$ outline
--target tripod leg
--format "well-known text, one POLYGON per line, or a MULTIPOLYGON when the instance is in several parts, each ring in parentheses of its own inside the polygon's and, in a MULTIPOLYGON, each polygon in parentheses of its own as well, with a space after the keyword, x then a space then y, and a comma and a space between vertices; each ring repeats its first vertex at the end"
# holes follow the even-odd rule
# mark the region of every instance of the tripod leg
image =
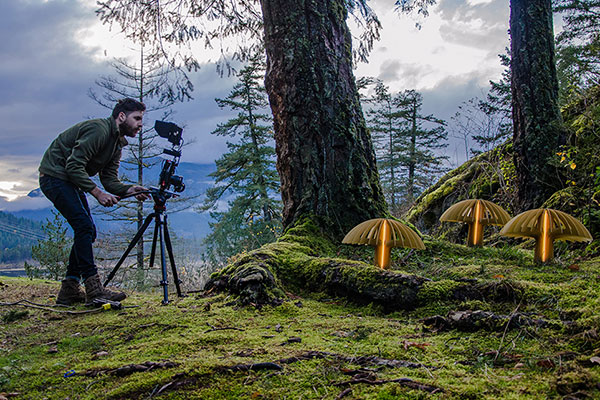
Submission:
POLYGON ((164 227, 164 235, 166 247, 169 256, 170 262, 172 269, 173 278, 176 286, 177 294, 180 297, 184 297, 181 291, 180 285, 181 281, 179 280, 175 262, 173 250, 168 229, 167 222, 167 217, 165 214, 164 227))
POLYGON ((165 222, 160 218, 162 214, 159 214, 157 226, 162 225, 159 230, 160 244, 161 258, 161 262, 162 280, 160 283, 163 288, 163 293, 164 297, 162 302, 163 306, 169 303, 168 294, 168 280, 166 264, 165 248, 165 244, 163 238, 163 231, 165 226, 165 222))
POLYGON ((143 235, 145 231, 149 225, 152 219, 156 215, 153 213, 148 216, 134 237, 131 241, 128 247, 115 266, 106 279, 103 285, 105 288, 112 279, 121 265, 143 235))
POLYGON ((149 266, 150 271, 153 268, 156 251, 156 247, 158 235, 158 233, 160 226, 160 217, 158 213, 155 213, 155 218, 156 218, 152 244, 151 251, 149 266))

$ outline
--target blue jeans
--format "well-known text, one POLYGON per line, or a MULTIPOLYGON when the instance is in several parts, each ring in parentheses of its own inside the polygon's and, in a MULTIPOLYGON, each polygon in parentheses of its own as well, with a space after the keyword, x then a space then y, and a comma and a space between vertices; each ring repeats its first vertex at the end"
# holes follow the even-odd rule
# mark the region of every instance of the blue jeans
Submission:
POLYGON ((41 175, 39 181, 41 190, 44 194, 54 205, 59 212, 67 221, 72 228, 74 233, 74 242, 70 253, 66 276, 73 277, 84 280, 98 273, 94 260, 92 245, 96 238, 96 228, 90 210, 85 193, 75 185, 67 181, 46 175, 41 175))

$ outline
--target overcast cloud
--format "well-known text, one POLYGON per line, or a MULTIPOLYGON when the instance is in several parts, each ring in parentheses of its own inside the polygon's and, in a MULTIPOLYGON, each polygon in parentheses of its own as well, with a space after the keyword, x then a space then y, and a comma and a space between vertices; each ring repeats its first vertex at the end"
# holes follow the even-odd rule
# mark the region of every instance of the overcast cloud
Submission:
MULTIPOLYGON (((115 43, 101 42, 97 37, 105 37, 114 42, 120 40, 116 35, 98 34, 93 0, 0 0, 0 55, 0 117, 2 124, 0 155, 0 211, 39 207, 43 200, 21 197, 37 186, 37 167, 44 150, 59 132, 88 117, 106 117, 108 112, 88 98, 87 91, 100 76, 112 74, 108 63, 115 54, 115 43)), ((382 38, 372 53, 369 64, 360 64, 356 71, 356 76, 373 76, 381 79, 395 91, 414 88, 424 94, 424 111, 445 119, 453 115, 460 103, 487 90, 489 79, 498 79, 502 69, 496 56, 508 45, 508 0, 440 0, 435 12, 422 22, 422 30, 415 29, 414 20, 394 11, 394 0, 370 0, 383 24, 382 38)), ((184 138, 196 143, 184 149, 182 161, 211 163, 226 150, 225 139, 209 134, 217 125, 231 116, 216 106, 213 98, 226 96, 233 84, 233 78, 218 78, 214 65, 206 65, 192 77, 195 85, 194 101, 175 105, 173 121, 185 127, 184 138)), ((124 43, 116 46, 125 49, 129 46, 124 43)))

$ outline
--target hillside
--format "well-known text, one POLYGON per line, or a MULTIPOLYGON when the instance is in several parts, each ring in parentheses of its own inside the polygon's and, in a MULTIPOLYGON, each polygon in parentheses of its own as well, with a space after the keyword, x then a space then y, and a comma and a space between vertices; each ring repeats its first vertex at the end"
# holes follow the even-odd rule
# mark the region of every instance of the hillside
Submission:
POLYGON ((31 248, 38 240, 45 235, 41 228, 41 223, 30 220, 25 218, 17 217, 9 213, 0 211, 0 263, 11 263, 31 258, 31 248))
POLYGON ((86 308, 47 310, 7 304, 22 301, 20 305, 51 304, 59 285, 54 282, 3 277, 0 286, 0 314, 4 322, 0 335, 0 391, 14 399, 148 399, 300 399, 394 399, 490 399, 599 398, 600 360, 600 320, 596 311, 600 305, 600 258, 570 264, 532 265, 531 252, 512 249, 476 249, 435 241, 426 243, 428 250, 410 257, 405 269, 432 278, 416 309, 385 314, 379 305, 356 306, 332 295, 295 293, 280 306, 235 307, 230 296, 193 293, 182 299, 173 298, 171 305, 161 307, 162 293, 132 293, 123 304, 132 308, 76 315, 66 312, 87 312, 86 308), (456 297, 455 285, 473 281, 492 284, 495 289, 485 295, 456 297))

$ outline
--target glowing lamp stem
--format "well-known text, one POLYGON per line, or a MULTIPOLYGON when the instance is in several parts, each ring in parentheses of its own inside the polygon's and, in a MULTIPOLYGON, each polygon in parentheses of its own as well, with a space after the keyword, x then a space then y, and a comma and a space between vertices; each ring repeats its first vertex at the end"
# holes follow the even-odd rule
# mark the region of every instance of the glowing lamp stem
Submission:
POLYGON ((541 218, 541 232, 539 236, 536 241, 536 246, 534 252, 534 261, 537 262, 545 263, 553 259, 553 239, 550 233, 552 223, 550 213, 545 209, 541 218))
POLYGON ((390 265, 390 260, 391 248, 388 244, 391 235, 390 230, 389 224, 387 221, 383 221, 379 238, 379 242, 376 248, 375 255, 375 264, 383 269, 389 269, 390 265))
POLYGON ((483 244, 483 224, 481 223, 482 217, 482 206, 480 201, 478 200, 475 205, 474 210, 474 221, 469 224, 469 229, 468 234, 467 245, 470 247, 481 247, 483 244))

